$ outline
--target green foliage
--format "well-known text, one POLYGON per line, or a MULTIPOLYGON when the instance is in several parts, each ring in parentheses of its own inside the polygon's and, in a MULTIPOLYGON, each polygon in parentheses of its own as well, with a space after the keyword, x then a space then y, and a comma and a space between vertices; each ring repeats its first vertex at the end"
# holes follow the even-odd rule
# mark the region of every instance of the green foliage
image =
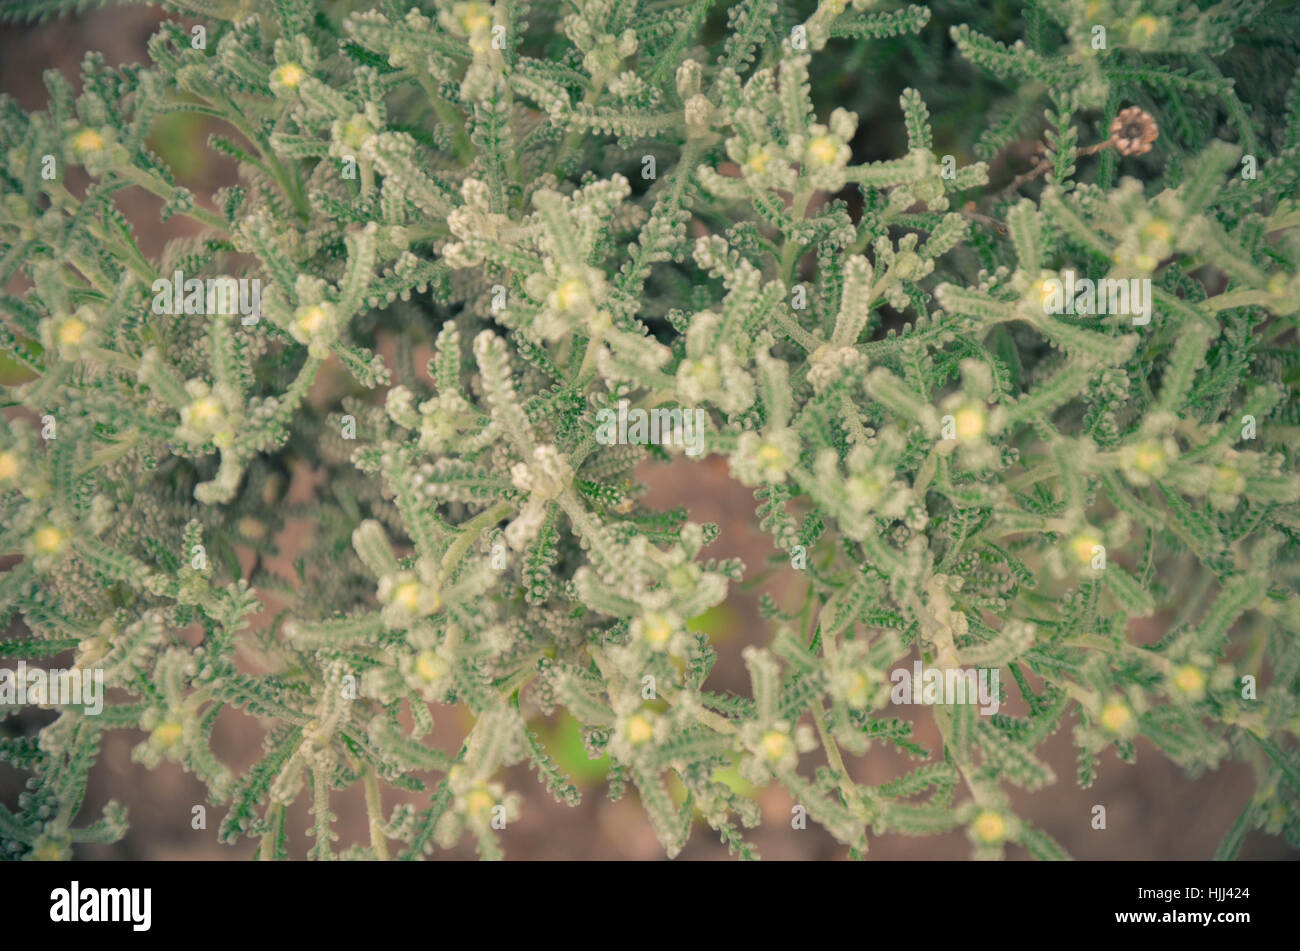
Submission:
MULTIPOLYGON (((964 826, 978 858, 1018 845, 1044 860, 1066 857, 1054 839, 1014 814, 1009 788, 1044 794, 1058 778, 1038 747, 1068 724, 1086 785, 1105 751, 1165 755, 1193 774, 1237 757, 1253 767, 1258 789, 1217 853, 1230 858, 1254 828, 1300 843, 1300 494, 1296 327, 1300 301, 1300 60, 1285 4, 1126 0, 1038 0, 1019 23, 983 4, 637 2, 353 4, 168 4, 208 25, 202 49, 179 24, 165 22, 149 44, 150 65, 115 68, 87 55, 80 90, 50 72, 48 109, 31 115, 0 99, 0 306, 7 420, 0 425, 0 553, 0 612, 23 625, 0 655, 37 661, 71 650, 114 691, 103 710, 33 698, 55 717, 33 739, 1 721, 0 757, 33 777, 14 810, 0 807, 0 855, 45 858, 124 834, 124 809, 78 823, 87 777, 105 730, 146 730, 133 758, 191 770, 225 810, 221 841, 257 840, 259 856, 419 858, 462 841, 498 858, 522 803, 497 777, 524 762, 560 804, 583 795, 539 721, 564 710, 615 799, 632 785, 669 856, 682 850, 699 818, 739 857, 755 857, 753 788, 775 782, 857 857, 881 834, 932 835, 964 826), (719 529, 643 503, 642 460, 695 464, 716 454, 757 499, 756 519, 807 591, 792 613, 764 598, 772 634, 744 651, 750 697, 706 688, 717 655, 687 621, 727 601, 750 569, 704 555, 719 529), (943 670, 998 670, 1006 713, 948 701, 932 710, 943 742, 928 749, 896 715, 892 673, 918 660, 943 670), (239 185, 196 196, 149 144, 156 129, 183 112, 221 126, 208 147, 239 162, 239 185), (703 418, 698 455, 677 445, 609 445, 599 425, 621 402, 703 418), (1047 312, 1052 280, 1150 280, 1146 314, 1047 312), (174 275, 261 282, 256 311, 162 313, 174 275), (141 188, 199 231, 149 257, 114 199, 141 188), (266 735, 258 762, 235 773, 212 752, 210 732, 227 707, 259 719, 266 735), (331 799, 359 783, 370 815, 368 844, 339 851, 331 799), (290 583, 267 566, 290 519, 313 526, 290 583), (460 749, 437 749, 429 739, 440 704, 461 707, 474 722, 460 749), (1159 135, 1143 150, 1110 131, 1126 105, 1144 109, 1159 135), (866 755, 914 760, 883 784, 858 782, 866 755), (286 807, 311 800, 310 845, 285 830, 286 807), (427 809, 384 809, 386 787, 428 792, 427 809), (287 502, 288 479, 315 472, 319 487, 310 502, 287 502), (848 82, 861 66, 865 88, 893 88, 886 108, 848 82)), ((3 16, 26 21, 90 4, 17 0, 3 16)))

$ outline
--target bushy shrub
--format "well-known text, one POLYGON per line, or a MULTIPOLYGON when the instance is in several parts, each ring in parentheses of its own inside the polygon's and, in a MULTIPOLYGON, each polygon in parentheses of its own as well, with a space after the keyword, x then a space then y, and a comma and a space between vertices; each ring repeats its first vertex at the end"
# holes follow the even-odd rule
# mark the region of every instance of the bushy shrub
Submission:
MULTIPOLYGON (((221 840, 257 839, 261 858, 289 855, 286 806, 310 797, 312 857, 419 857, 468 837, 493 858, 521 800, 498 779, 503 766, 526 760, 559 801, 579 798, 534 728, 561 709, 578 720, 591 757, 609 756, 609 795, 634 787, 668 855, 679 853, 698 818, 745 858, 759 809, 723 771, 784 786, 806 814, 860 857, 871 834, 967 831, 975 857, 997 857, 1013 842, 1046 859, 1065 852, 1011 808, 1009 788, 1040 791, 1061 780, 1036 752, 1049 733, 1071 730, 1085 786, 1107 748, 1131 761, 1139 737, 1193 774, 1239 757, 1253 766, 1258 787, 1219 851, 1229 857, 1257 827, 1300 844, 1298 369, 1300 113, 1295 12, 1282 4, 1196 0, 1037 0, 1021 5, 873 0, 695 2, 328 2, 166 3, 189 20, 165 23, 149 43, 150 65, 115 68, 87 55, 79 89, 52 71, 42 113, 0 100, 0 273, 8 419, 0 428, 3 615, 20 621, 0 655, 103 677, 102 710, 70 680, 8 684, 9 696, 56 712, 38 734, 0 736, 0 756, 32 775, 15 811, 0 807, 0 848, 7 857, 68 857, 74 843, 120 838, 127 818, 115 802, 97 820, 77 817, 104 731, 144 731, 133 758, 191 770, 224 809, 221 840), (718 456, 753 494, 774 553, 770 567, 708 557, 720 528, 643 505, 642 461, 694 465, 718 456), (690 622, 768 568, 796 571, 805 597, 787 608, 764 596, 770 630, 744 651, 750 696, 709 688, 715 651, 690 622), (207 144, 238 161, 239 184, 202 196, 179 184, 148 138, 162 116, 198 112, 222 128, 207 144), (148 256, 115 202, 122 189, 145 189, 202 231, 148 256), (240 773, 212 753, 212 724, 231 706, 265 726, 263 755, 240 773), (358 783, 366 792, 370 843, 336 851, 330 796, 358 783), (264 567, 289 517, 314 522, 291 585, 264 567), (912 770, 881 786, 855 781, 851 762, 885 746, 915 758, 912 770), (894 705, 914 687, 939 725, 941 747, 920 745, 894 705), (468 707, 475 723, 458 750, 428 741, 441 704, 468 707), (982 706, 937 689, 967 670, 993 689, 982 706), (429 791, 428 808, 384 807, 384 787, 429 791), (313 501, 288 504, 289 478, 312 473, 313 501)), ((18 0, 11 19, 60 12, 68 0, 18 0)))

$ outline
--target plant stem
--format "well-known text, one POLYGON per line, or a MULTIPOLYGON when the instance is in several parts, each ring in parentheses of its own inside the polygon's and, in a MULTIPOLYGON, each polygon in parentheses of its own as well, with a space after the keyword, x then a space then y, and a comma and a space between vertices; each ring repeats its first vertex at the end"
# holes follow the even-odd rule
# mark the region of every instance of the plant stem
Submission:
POLYGON ((278 838, 284 815, 284 807, 282 803, 276 802, 268 809, 267 820, 269 824, 268 831, 261 836, 257 856, 259 861, 271 861, 275 859, 275 843, 278 838))
MULTIPOLYGON (((178 189, 160 178, 134 166, 123 166, 115 169, 116 173, 124 179, 143 188, 166 201, 171 201, 178 189)), ((224 232, 228 230, 228 224, 218 215, 196 204, 191 209, 177 212, 224 232)))
POLYGON ((441 562, 444 578, 450 579, 459 563, 470 547, 484 531, 515 510, 515 506, 508 502, 501 502, 481 512, 463 524, 460 533, 444 554, 441 562))
POLYGON ((386 840, 383 830, 382 802, 377 779, 373 767, 366 765, 362 772, 369 825, 369 831, 371 846, 376 858, 382 861, 388 861, 390 857, 386 840))

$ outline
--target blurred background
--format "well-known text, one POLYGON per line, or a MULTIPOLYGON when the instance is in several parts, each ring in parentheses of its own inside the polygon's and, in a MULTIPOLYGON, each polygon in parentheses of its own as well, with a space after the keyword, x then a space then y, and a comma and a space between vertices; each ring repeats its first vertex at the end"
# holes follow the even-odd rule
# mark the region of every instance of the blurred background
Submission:
MULTIPOLYGON (((1191 780, 1144 740, 1139 740, 1137 765, 1124 764, 1107 751, 1092 789, 1077 788, 1069 721, 1039 749, 1058 776, 1058 783, 1035 796, 1011 790, 1018 813, 1057 839, 1073 857, 1084 859, 1207 859, 1252 794, 1250 768, 1236 763, 1191 780), (1093 806, 1106 807, 1107 829, 1092 829, 1093 806)), ((972 141, 991 91, 966 66, 933 47, 946 41, 946 28, 932 22, 920 37, 870 45, 879 55, 816 58, 819 111, 841 104, 861 115, 854 161, 898 155, 905 148, 897 95, 906 84, 922 88, 935 118, 937 149, 947 141, 972 141), (960 109, 944 109, 956 93, 962 96, 960 109)), ((502 834, 506 855, 514 859, 662 859, 663 852, 632 790, 619 802, 610 802, 602 789, 607 762, 587 760, 575 721, 564 715, 534 724, 549 750, 584 795, 576 808, 557 804, 523 764, 506 772, 505 783, 525 797, 521 818, 502 834)), ((76 847, 79 859, 226 859, 251 857, 254 841, 228 848, 215 842, 223 808, 207 805, 206 829, 192 829, 192 807, 206 803, 203 785, 170 763, 150 772, 129 759, 144 731, 119 731, 106 735, 82 814, 95 816, 110 797, 127 804, 131 829, 121 842, 76 847)), ((86 50, 100 51, 110 65, 144 61, 146 43, 162 16, 147 8, 107 9, 35 26, 0 25, 0 89, 28 110, 43 108, 47 98, 41 74, 56 68, 79 88, 79 65, 86 50)), ((723 461, 677 458, 671 465, 645 464, 640 478, 651 487, 646 504, 666 508, 684 505, 695 522, 716 522, 723 530, 708 556, 743 558, 749 579, 763 573, 774 548, 758 527, 751 493, 730 479, 723 461)), ((734 588, 729 601, 691 624, 709 634, 719 654, 708 688, 748 694, 748 679, 739 653, 746 644, 766 642, 767 627, 758 614, 759 596, 766 591, 787 609, 798 606, 803 586, 787 568, 751 589, 734 588)), ((204 144, 217 126, 205 117, 182 113, 159 121, 151 142, 179 180, 202 199, 236 178, 234 162, 204 144)), ((734 774, 729 780, 755 796, 763 809, 762 824, 746 835, 765 859, 843 859, 848 851, 810 821, 804 830, 791 829, 791 798, 777 786, 755 790, 734 774)), ((143 252, 155 256, 168 240, 191 233, 197 226, 180 215, 160 224, 157 200, 137 188, 118 192, 119 208, 135 224, 143 252)), ((874 837, 870 859, 965 859, 971 848, 960 830, 940 837, 874 837)), ((254 718, 226 709, 213 734, 216 755, 234 770, 256 760, 263 731, 254 718)), ((898 750, 876 745, 866 757, 848 762, 858 782, 883 783, 919 765, 898 750)), ((366 839, 365 810, 360 787, 333 798, 339 849, 366 839)), ((472 722, 464 711, 436 706, 434 744, 455 750, 472 722)), ((724 859, 729 854, 708 827, 698 822, 682 859, 724 859)), ((282 556, 272 565, 290 577, 293 552, 310 543, 311 526, 291 523, 279 539, 282 556)), ((1243 858, 1297 858, 1282 841, 1252 832, 1240 853, 1243 858)), ((310 822, 304 796, 288 813, 291 855, 304 856, 310 822)), ((925 708, 901 708, 898 715, 915 721, 917 742, 937 749, 937 732, 925 708)), ((26 776, 0 763, 0 802, 13 807, 26 776)), ((0 729, 38 730, 53 714, 35 712, 7 720, 0 729)), ((428 795, 384 789, 385 810, 403 800, 423 809, 428 795)), ((1028 156, 1034 143, 1025 141, 994 161, 996 182, 1000 164, 1028 156)), ((290 498, 305 498, 314 490, 310 473, 298 474, 290 498)), ((1167 619, 1156 617, 1139 637, 1154 641, 1167 619)), ((469 843, 434 857, 473 857, 469 843)), ((800 761, 805 773, 817 766, 815 754, 800 761)), ((951 146, 962 165, 974 158, 951 146)), ((1017 846, 1009 857, 1026 857, 1017 846)))

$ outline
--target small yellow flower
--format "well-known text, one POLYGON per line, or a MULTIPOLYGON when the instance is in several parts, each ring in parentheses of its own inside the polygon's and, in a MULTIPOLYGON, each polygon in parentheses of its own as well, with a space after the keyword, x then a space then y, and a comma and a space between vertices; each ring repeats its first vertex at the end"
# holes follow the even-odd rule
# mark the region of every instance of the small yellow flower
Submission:
POLYGON ((0 452, 0 482, 8 481, 14 478, 18 473, 20 466, 18 457, 14 452, 8 451, 0 452))
POLYGON ((1053 294, 1062 293, 1061 288, 1058 280, 1053 278, 1045 278, 1037 283, 1034 288, 1040 303, 1045 308, 1053 294))
POLYGON ((247 516, 240 519, 237 526, 241 535, 247 538, 254 539, 260 539, 264 537, 266 533, 266 526, 260 520, 247 516))
POLYGON ((432 683, 445 676, 450 669, 447 661, 433 651, 427 649, 420 652, 417 656, 415 664, 415 672, 424 682, 432 683))
POLYGON ((792 749, 792 741, 788 735, 779 731, 772 730, 765 733, 762 739, 762 747, 766 758, 771 762, 776 762, 787 756, 792 749))
POLYGON ((761 149, 747 159, 746 166, 749 171, 755 174, 762 174, 768 167, 771 161, 771 155, 765 150, 761 149))
POLYGON ((160 723, 152 732, 152 736, 161 747, 168 748, 174 746, 183 736, 184 728, 182 723, 170 720, 160 723))
POLYGON ((685 359, 682 363, 678 371, 679 378, 686 380, 690 379, 700 390, 706 393, 717 389, 721 384, 721 375, 717 358, 711 354, 703 356, 697 360, 685 359))
POLYGON ((1163 474, 1167 469, 1167 454, 1163 446, 1155 440, 1148 440, 1137 447, 1134 456, 1134 465, 1142 472, 1153 475, 1163 474))
POLYGON ((954 425, 956 434, 960 440, 969 440, 978 438, 985 433, 987 426, 987 415, 981 408, 974 406, 968 406, 957 411, 954 415, 954 425))
POLYGON ((1088 530, 1075 536, 1070 543, 1070 551, 1078 562, 1084 566, 1090 566, 1095 556, 1094 549, 1102 546, 1101 538, 1095 533, 1088 530))
POLYGON ((1181 692, 1189 697, 1198 699, 1204 694, 1206 683, 1205 674, 1197 667, 1190 665, 1185 665, 1178 669, 1174 676, 1174 685, 1181 692))
POLYGON ((839 154, 839 144, 829 136, 820 136, 811 140, 806 150, 807 164, 813 168, 818 168, 828 166, 834 163, 839 154))
POLYGON ((492 23, 491 7, 486 4, 476 3, 457 4, 460 25, 466 34, 471 35, 478 31, 489 29, 492 23))
POLYGON ((326 325, 328 318, 324 308, 319 305, 311 305, 298 309, 294 316, 295 326, 303 336, 308 337, 313 336, 326 325))
POLYGON ((1246 479, 1235 466, 1225 464, 1216 466, 1211 484, 1214 491, 1224 495, 1237 495, 1245 489, 1246 479))
POLYGON ((344 144, 355 149, 360 149, 376 130, 364 114, 356 113, 342 126, 341 138, 344 144))
POLYGON ((985 844, 992 845, 1002 842, 1006 833, 1006 824, 1001 815, 990 810, 985 810, 979 814, 972 824, 972 828, 977 838, 985 844))
POLYGON ((92 129, 84 129, 75 135, 72 142, 74 153, 80 157, 92 152, 99 151, 105 147, 105 140, 100 133, 92 129))
POLYGON ((384 614, 390 623, 401 623, 407 620, 432 614, 441 608, 442 602, 438 588, 432 581, 417 577, 415 573, 408 571, 381 580, 379 591, 380 600, 385 604, 384 614))
POLYGON ((626 727, 626 734, 628 741, 635 745, 639 745, 650 741, 654 735, 654 728, 651 722, 644 716, 637 714, 628 719, 626 727))
POLYGON ((1153 220, 1144 227, 1143 232, 1143 236, 1153 241, 1164 243, 1168 243, 1171 239, 1173 235, 1172 229, 1168 223, 1160 220, 1153 220))
POLYGON ((849 680, 849 687, 846 693, 845 699, 851 707, 858 708, 864 707, 868 702, 871 684, 866 675, 860 671, 854 671, 849 680))
POLYGON ((1101 711, 1100 718, 1101 725, 1109 732, 1117 735, 1125 733, 1133 721, 1133 714, 1127 704, 1117 699, 1106 702, 1101 711))
POLYGON ((71 317, 59 324, 58 333, 58 340, 60 344, 71 347, 79 345, 84 339, 88 330, 87 325, 77 317, 71 317))
POLYGON ((784 451, 777 445, 770 443, 764 443, 757 451, 757 458, 766 465, 781 466, 785 464, 786 459, 784 451))
POLYGON ((465 798, 465 807, 468 814, 475 819, 484 819, 496 804, 496 799, 485 787, 479 786, 469 792, 465 798))
POLYGON ((418 610, 420 602, 421 588, 417 581, 412 580, 400 584, 394 592, 394 600, 409 612, 414 613, 418 610))
POLYGON ((66 540, 66 536, 64 532, 54 526, 45 526, 34 533, 33 538, 33 544, 37 551, 46 554, 54 554, 61 548, 66 540))
POLYGON ((190 416, 193 423, 206 426, 220 419, 224 414, 223 408, 218 400, 210 396, 198 399, 190 405, 190 416))
POLYGON ((1138 18, 1134 21, 1132 27, 1134 34, 1149 38, 1157 32, 1159 28, 1159 21, 1154 17, 1146 15, 1138 18))
POLYGON ((663 647, 672 638, 673 626, 670 619, 661 614, 653 614, 645 618, 642 623, 642 635, 646 642, 655 647, 663 647))
POLYGON ((306 76, 305 70, 298 63, 287 63, 278 67, 272 74, 273 81, 289 89, 294 89, 298 87, 306 76))
POLYGON ((590 290, 585 282, 579 279, 573 278, 562 283, 555 291, 557 304, 561 310, 572 313, 581 311, 590 300, 590 290))

